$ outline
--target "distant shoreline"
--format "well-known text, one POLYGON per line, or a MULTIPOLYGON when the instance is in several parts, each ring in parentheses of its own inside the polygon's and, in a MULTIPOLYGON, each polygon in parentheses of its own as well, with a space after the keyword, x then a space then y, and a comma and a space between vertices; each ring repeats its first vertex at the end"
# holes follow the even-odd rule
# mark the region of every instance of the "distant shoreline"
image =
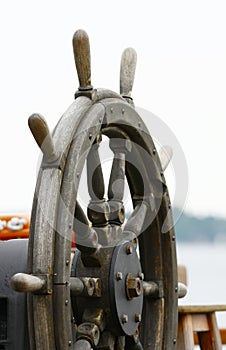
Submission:
MULTIPOLYGON (((175 225, 175 230, 178 243, 179 242, 222 242, 226 242, 226 219, 219 218, 211 216, 201 217, 196 216, 183 212, 180 216, 178 220, 175 225)), ((175 217, 177 217, 179 213, 179 209, 174 208, 173 212, 175 217)))

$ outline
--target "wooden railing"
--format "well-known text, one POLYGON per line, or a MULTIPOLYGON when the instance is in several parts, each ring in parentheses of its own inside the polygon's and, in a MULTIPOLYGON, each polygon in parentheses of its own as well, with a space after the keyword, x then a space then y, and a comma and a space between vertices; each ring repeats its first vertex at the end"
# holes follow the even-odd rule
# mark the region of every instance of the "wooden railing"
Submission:
MULTIPOLYGON (((216 316, 216 312, 226 311, 226 305, 180 305, 179 308, 178 339, 177 344, 177 350, 193 350, 195 345, 200 345, 201 350, 222 350, 222 344, 226 344, 226 329, 219 329, 218 326, 216 316)), ((178 280, 186 285, 187 285, 187 272, 185 266, 178 266, 178 280)))

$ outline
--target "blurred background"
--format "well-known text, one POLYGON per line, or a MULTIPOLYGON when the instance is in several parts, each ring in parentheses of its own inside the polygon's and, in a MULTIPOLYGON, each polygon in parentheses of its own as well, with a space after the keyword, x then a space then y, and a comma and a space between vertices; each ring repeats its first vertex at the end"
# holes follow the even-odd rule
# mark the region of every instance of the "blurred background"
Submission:
MULTIPOLYGON (((226 91, 226 1, 192 0, 188 2, 180 1, 143 1, 135 2, 126 0, 122 2, 90 1, 52 1, 14 0, 0 3, 0 40, 1 44, 0 85, 1 96, 0 111, 1 120, 0 135, 0 164, 1 168, 0 189, 0 213, 30 213, 37 174, 39 151, 27 127, 27 119, 33 112, 39 112, 46 118, 52 130, 59 118, 72 102, 74 93, 78 86, 74 64, 71 40, 75 30, 82 28, 88 32, 90 38, 92 61, 92 82, 94 86, 119 91, 119 74, 120 56, 125 47, 132 46, 137 50, 138 60, 133 96, 136 105, 151 112, 168 127, 180 146, 185 161, 177 165, 177 170, 172 166, 165 172, 176 216, 181 218, 176 223, 178 262, 186 265, 188 270, 189 295, 182 301, 188 303, 207 303, 226 304, 226 282, 224 268, 226 261, 226 191, 225 187, 226 171, 225 153, 226 147, 226 105, 225 101, 226 91), (178 203, 175 194, 179 180, 184 187, 182 199, 178 203)), ((219 318, 220 325, 226 327, 226 317, 222 314, 219 318)), ((148 126, 152 134, 152 125, 151 120, 148 126)), ((177 146, 173 153, 177 154, 177 146)), ((167 134, 163 142, 167 141, 167 134)))

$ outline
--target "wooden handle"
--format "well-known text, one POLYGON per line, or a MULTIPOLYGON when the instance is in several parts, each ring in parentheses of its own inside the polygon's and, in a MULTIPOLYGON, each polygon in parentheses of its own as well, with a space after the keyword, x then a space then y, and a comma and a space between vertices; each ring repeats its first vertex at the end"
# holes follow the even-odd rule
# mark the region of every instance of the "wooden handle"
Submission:
POLYGON ((40 290, 44 287, 45 283, 45 280, 43 280, 38 277, 31 275, 23 273, 18 273, 11 277, 11 285, 14 290, 20 292, 35 292, 40 290))
POLYGON ((91 79, 91 64, 90 51, 89 38, 87 34, 84 30, 80 30, 76 31, 73 37, 73 46, 75 62, 78 76, 79 82, 80 85, 79 90, 92 90, 91 79))
POLYGON ((120 79, 120 94, 123 96, 127 97, 131 97, 131 94, 133 86, 135 74, 136 67, 137 57, 136 51, 132 48, 128 48, 124 50, 124 51, 121 58, 120 79))
POLYGON ((180 282, 178 284, 178 298, 182 298, 186 296, 187 294, 187 289, 186 285, 180 282))
POLYGON ((28 122, 29 127, 38 145, 42 151, 47 162, 51 162, 55 161, 58 157, 57 153, 54 146, 52 137, 50 133, 49 128, 46 121, 45 120, 41 115, 37 114, 34 114, 29 117, 28 122))

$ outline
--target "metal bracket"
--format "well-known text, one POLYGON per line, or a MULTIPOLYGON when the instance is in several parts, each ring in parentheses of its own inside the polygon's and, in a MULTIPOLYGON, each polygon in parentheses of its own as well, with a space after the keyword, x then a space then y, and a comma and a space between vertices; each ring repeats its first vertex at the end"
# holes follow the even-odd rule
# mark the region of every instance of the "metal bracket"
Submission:
POLYGON ((81 96, 83 96, 87 97, 93 101, 95 101, 97 96, 97 90, 92 88, 90 89, 86 89, 88 90, 84 89, 84 90, 79 88, 75 93, 74 98, 75 96, 75 99, 81 96))

